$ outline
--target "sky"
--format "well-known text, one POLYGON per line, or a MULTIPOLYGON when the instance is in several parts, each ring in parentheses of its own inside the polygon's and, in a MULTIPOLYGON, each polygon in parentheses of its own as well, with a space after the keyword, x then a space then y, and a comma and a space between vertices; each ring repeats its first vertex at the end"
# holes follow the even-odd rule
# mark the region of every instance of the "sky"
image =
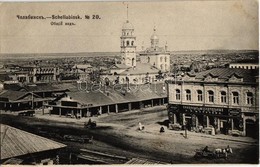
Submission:
POLYGON ((71 2, 11 3, 2 3, 0 6, 0 15, 1 19, 0 30, 0 53, 63 53, 86 52, 120 52, 120 37, 123 24, 127 18, 127 3, 129 7, 128 13, 129 21, 133 24, 136 38, 137 51, 141 50, 143 44, 145 48, 150 46, 150 39, 155 25, 160 41, 160 45, 164 46, 167 40, 168 47, 170 51, 196 50, 235 49, 258 49, 258 28, 258 1, 254 0, 231 0, 225 1, 220 0, 216 1, 212 0, 206 1, 188 1, 140 2, 71 2), (71 15, 79 15, 84 18, 80 20, 63 20, 63 22, 73 22, 77 25, 71 26, 55 26, 49 25, 53 21, 58 22, 62 20, 44 19, 46 20, 27 20, 17 19, 17 15, 42 15, 46 17, 54 15, 71 15), (84 19, 85 15, 99 15, 102 19, 84 19))

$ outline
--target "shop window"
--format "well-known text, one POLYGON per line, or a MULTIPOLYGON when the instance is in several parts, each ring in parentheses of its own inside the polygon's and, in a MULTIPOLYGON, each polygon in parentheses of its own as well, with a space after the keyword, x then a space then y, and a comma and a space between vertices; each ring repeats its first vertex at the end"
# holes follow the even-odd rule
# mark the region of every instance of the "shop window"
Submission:
POLYGON ((214 92, 212 91, 208 91, 208 96, 209 102, 214 102, 214 92))
POLYGON ((237 92, 232 92, 233 100, 233 104, 239 104, 239 93, 237 92))
POLYGON ((247 104, 252 105, 253 103, 253 93, 251 92, 247 92, 247 104))
POLYGON ((227 96, 225 91, 221 91, 221 103, 226 103, 227 101, 227 96))
POLYGON ((176 89, 176 100, 180 100, 180 90, 178 89, 176 89))
POLYGON ((187 101, 191 101, 191 91, 190 90, 186 90, 186 99, 187 101))
POLYGON ((197 95, 198 101, 202 101, 203 97, 202 92, 201 90, 197 90, 197 95))

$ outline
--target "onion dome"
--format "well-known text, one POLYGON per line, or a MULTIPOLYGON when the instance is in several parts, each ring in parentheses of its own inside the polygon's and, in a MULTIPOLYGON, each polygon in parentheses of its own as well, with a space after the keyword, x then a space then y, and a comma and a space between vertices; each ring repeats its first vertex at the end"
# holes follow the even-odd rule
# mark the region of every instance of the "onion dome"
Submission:
POLYGON ((122 29, 133 30, 134 28, 132 24, 127 20, 123 25, 122 29))

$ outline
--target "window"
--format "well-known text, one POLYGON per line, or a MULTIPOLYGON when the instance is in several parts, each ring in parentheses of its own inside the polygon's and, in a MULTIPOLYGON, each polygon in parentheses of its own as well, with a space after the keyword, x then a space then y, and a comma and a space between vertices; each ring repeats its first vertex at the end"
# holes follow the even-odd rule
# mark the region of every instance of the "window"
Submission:
POLYGON ((238 92, 232 92, 233 98, 233 104, 239 104, 239 96, 238 92))
POLYGON ((129 46, 129 41, 126 42, 127 46, 129 46))
POLYGON ((148 57, 147 60, 148 63, 150 63, 150 57, 148 57))
POLYGON ((187 101, 191 101, 191 91, 190 90, 186 90, 186 99, 187 101))
POLYGON ((201 90, 197 90, 197 95, 198 101, 202 101, 202 100, 203 95, 202 97, 202 91, 201 90))
POLYGON ((167 70, 167 64, 165 64, 165 70, 167 70))
POLYGON ((209 102, 214 102, 214 92, 212 91, 208 91, 208 94, 209 102))
POLYGON ((248 104, 252 105, 253 103, 253 93, 249 92, 247 92, 247 104, 248 104))
POLYGON ((167 57, 165 57, 165 62, 167 62, 167 57))
POLYGON ((132 47, 134 45, 134 41, 132 41, 131 43, 132 47))
POLYGON ((226 103, 227 102, 227 98, 226 93, 225 91, 221 91, 221 103, 226 103))
POLYGON ((163 57, 160 57, 160 62, 162 62, 163 61, 163 57))
POLYGON ((163 65, 161 63, 160 68, 163 69, 163 65))
POLYGON ((180 100, 180 90, 178 89, 176 89, 176 100, 180 100))

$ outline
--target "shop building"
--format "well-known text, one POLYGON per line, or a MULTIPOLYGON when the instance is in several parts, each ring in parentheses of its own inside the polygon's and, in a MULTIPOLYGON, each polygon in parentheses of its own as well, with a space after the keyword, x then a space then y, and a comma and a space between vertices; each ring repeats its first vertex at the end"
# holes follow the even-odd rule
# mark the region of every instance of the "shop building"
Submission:
POLYGON ((190 130, 196 130, 199 126, 204 128, 211 127, 215 129, 216 133, 231 134, 236 135, 256 137, 258 133, 259 111, 259 90, 258 71, 243 69, 219 68, 216 68, 194 74, 188 73, 182 77, 167 81, 168 89, 168 97, 169 101, 168 110, 169 119, 172 124, 179 124, 190 130))

